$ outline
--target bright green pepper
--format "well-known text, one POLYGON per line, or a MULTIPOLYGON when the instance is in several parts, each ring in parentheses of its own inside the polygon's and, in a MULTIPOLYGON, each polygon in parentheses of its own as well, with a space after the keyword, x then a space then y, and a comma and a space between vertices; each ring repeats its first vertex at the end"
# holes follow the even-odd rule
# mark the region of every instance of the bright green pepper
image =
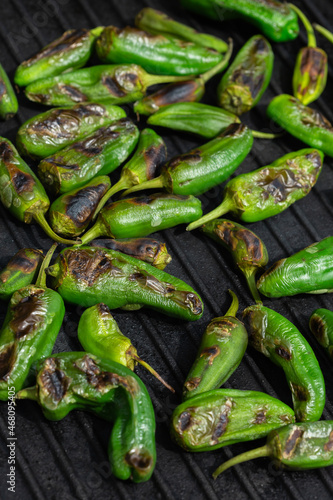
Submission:
POLYGON ((312 333, 315 337, 321 346, 324 347, 331 360, 333 360, 333 312, 327 309, 321 308, 315 310, 312 314, 309 321, 309 326, 312 333))
POLYGON ((327 237, 320 241, 311 245, 289 257, 280 260, 273 264, 260 278, 257 283, 258 290, 267 297, 275 297, 290 296, 302 293, 333 293, 333 237, 327 237))
POLYGON ((321 417, 325 403, 325 382, 318 362, 312 349, 309 344, 296 327, 286 318, 269 308, 258 304, 244 309, 243 316, 249 335, 249 344, 257 350, 266 356, 283 369, 292 393, 293 404, 297 421, 316 421, 321 417))
POLYGON ((7 120, 11 118, 17 113, 18 109, 18 103, 17 98, 15 92, 5 71, 0 63, 0 119, 7 120))
POLYGON ((18 251, 11 259, 6 266, 0 273, 0 299, 5 300, 9 300, 13 293, 20 289, 29 285, 34 281, 36 277, 43 259, 43 251, 27 248, 26 248, 18 251))
POLYGON ((282 426, 294 422, 295 418, 293 410, 279 400, 261 392, 230 389, 218 389, 202 393, 189 399, 178 406, 173 413, 171 423, 171 435, 179 445, 188 451, 194 452, 209 451, 240 442, 253 440, 266 436, 269 432, 282 426))
POLYGON ((241 220, 245 222, 255 222, 278 214, 288 208, 291 204, 307 195, 315 184, 321 171, 323 160, 323 153, 315 149, 305 149, 287 154, 269 165, 248 173, 240 175, 229 181, 224 190, 224 200, 218 207, 198 220, 188 226, 186 230, 192 230, 230 211, 241 220))

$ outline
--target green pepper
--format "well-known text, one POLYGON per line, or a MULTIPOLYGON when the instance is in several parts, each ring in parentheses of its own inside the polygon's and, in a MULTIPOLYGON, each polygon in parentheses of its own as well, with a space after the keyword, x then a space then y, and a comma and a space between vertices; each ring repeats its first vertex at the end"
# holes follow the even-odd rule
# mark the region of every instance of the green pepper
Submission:
POLYGON ((290 134, 299 139, 310 146, 318 148, 331 157, 333 157, 333 126, 320 112, 304 105, 297 99, 287 94, 283 94, 274 98, 270 103, 267 109, 267 115, 290 134))
POLYGON ((64 239, 54 233, 48 224, 45 218, 45 214, 49 208, 50 202, 42 184, 28 165, 24 162, 11 142, 4 138, 0 137, 0 199, 5 208, 9 210, 11 214, 21 221, 27 223, 31 223, 33 219, 41 226, 47 235, 56 241, 66 244, 73 244, 73 241, 64 239))
POLYGON ((113 122, 122 118, 126 117, 126 112, 118 106, 110 105, 107 102, 103 104, 92 103, 84 104, 78 104, 69 108, 55 108, 33 117, 26 122, 19 128, 16 140, 17 148, 22 155, 28 155, 33 158, 44 158, 53 154, 61 149, 74 143, 93 133, 103 126, 108 126, 113 122))
POLYGON ((92 30, 88 30, 83 28, 79 29, 68 30, 60 37, 49 44, 31 58, 21 63, 17 68, 14 79, 15 83, 20 86, 25 86, 39 79, 58 75, 66 71, 71 71, 79 68, 85 65, 91 54, 95 40, 99 36, 104 27, 97 27, 92 30))
POLYGON ((318 362, 310 345, 296 327, 286 318, 269 308, 258 304, 247 308, 243 311, 243 318, 249 334, 249 344, 257 350, 266 356, 283 369, 291 391, 295 413, 297 421, 316 421, 321 417, 325 403, 325 382, 318 362))
POLYGON ((52 204, 49 211, 49 219, 52 229, 58 234, 70 237, 76 237, 83 233, 87 228, 95 213, 99 202, 110 187, 111 183, 108 176, 97 176, 82 187, 73 190, 64 194, 55 200, 52 204))
POLYGON ((118 363, 103 359, 84 352, 63 352, 44 359, 39 362, 36 385, 20 391, 17 395, 17 399, 32 399, 39 403, 46 418, 50 420, 57 421, 63 418, 71 411, 77 409, 83 409, 92 412, 114 424, 109 442, 108 451, 112 472, 117 478, 125 480, 130 478, 135 482, 142 482, 148 480, 152 475, 156 461, 155 438, 155 419, 152 404, 148 393, 142 381, 128 369, 118 363))
POLYGON ((118 65, 102 65, 85 68, 54 77, 44 78, 30 84, 26 87, 25 92, 28 99, 44 104, 58 106, 70 106, 76 103, 91 102, 102 102, 106 101, 110 104, 123 104, 132 102, 142 98, 146 93, 148 87, 156 84, 183 81, 188 77, 161 75, 152 75, 136 64, 120 64, 118 65))
POLYGON ((302 293, 329 293, 333 292, 333 237, 327 237, 286 258, 280 260, 273 264, 260 278, 257 283, 258 290, 267 297, 275 297, 290 296, 302 293))
POLYGON ((187 377, 183 387, 183 399, 187 400, 199 394, 218 388, 226 382, 239 365, 244 355, 248 342, 248 335, 243 323, 236 318, 237 311, 239 306, 238 300, 235 294, 230 290, 229 291, 232 297, 232 303, 226 314, 222 317, 214 318, 209 324, 204 332, 196 359, 187 377))
POLYGON ((107 175, 117 168, 131 154, 135 147, 139 137, 139 132, 137 128, 129 118, 123 118, 105 127, 101 127, 91 135, 70 145, 51 156, 41 160, 38 166, 38 175, 45 187, 54 194, 65 193, 74 189, 83 187, 89 181, 97 175, 107 175))
POLYGON ((145 195, 139 197, 120 200, 106 205, 100 212, 95 224, 81 239, 84 244, 88 243, 92 240, 101 236, 107 236, 113 238, 134 238, 147 236, 154 232, 172 227, 195 220, 202 215, 201 201, 193 196, 185 196, 155 193, 157 194, 145 195))
POLYGON ((239 175, 228 182, 224 190, 224 200, 218 207, 188 226, 186 230, 192 230, 230 211, 241 220, 245 222, 256 222, 280 213, 293 203, 307 195, 315 184, 321 171, 323 160, 323 153, 315 149, 305 149, 287 154, 269 165, 248 173, 239 175))
POLYGON ((0 299, 5 300, 9 300, 13 293, 20 289, 29 285, 34 281, 36 277, 43 259, 43 251, 27 248, 25 248, 18 251, 11 259, 6 266, 0 273, 0 299))
POLYGON ((56 292, 46 287, 46 280, 45 269, 48 265, 56 247, 55 243, 46 256, 42 265, 35 285, 31 285, 21 288, 12 295, 4 322, 0 332, 0 400, 8 400, 8 388, 14 387, 15 392, 23 388, 29 373, 30 369, 35 361, 51 354, 53 347, 64 317, 65 309, 61 296, 56 292))
POLYGON ((181 0, 181 4, 186 8, 206 17, 220 21, 223 19, 241 18, 254 25, 258 28, 270 39, 277 42, 289 41, 295 39, 298 35, 299 29, 297 16, 287 3, 274 0, 181 0))
POLYGON ((17 98, 15 92, 5 71, 0 63, 0 119, 7 120, 11 118, 17 113, 18 109, 18 103, 17 98))
POLYGON ((175 157, 165 164, 162 168, 160 176, 131 188, 123 194, 126 195, 139 190, 160 188, 164 188, 167 192, 179 195, 199 195, 218 185, 230 177, 232 173, 236 170, 251 150, 253 142, 253 138, 250 130, 244 124, 231 124, 224 132, 214 139, 203 145, 195 148, 188 152, 175 157))
POLYGON ((315 337, 321 346, 324 347, 331 360, 333 360, 333 312, 327 309, 322 308, 320 309, 316 309, 312 314, 309 321, 309 326, 312 333, 315 337))
POLYGON ((250 290, 253 297, 256 302, 261 302, 256 286, 255 277, 258 269, 264 267, 268 261, 268 255, 266 247, 262 240, 254 233, 240 224, 224 219, 216 219, 203 225, 201 229, 206 235, 216 241, 231 253, 235 264, 245 276, 250 290))
POLYGON ((271 431, 287 424, 293 423, 295 419, 293 410, 277 399, 264 393, 256 391, 247 391, 232 389, 218 389, 202 393, 189 399, 178 406, 173 413, 171 423, 171 434, 177 443, 187 451, 196 452, 209 451, 240 442, 253 440, 265 436, 271 431))
POLYGON ((58 291, 65 301, 87 307, 103 302, 111 309, 133 304, 145 305, 168 315, 191 321, 201 318, 203 311, 203 305, 201 299, 191 287, 182 281, 142 261, 116 251, 92 247, 83 246, 76 248, 66 248, 60 253, 53 266, 49 267, 47 273, 53 277, 52 284, 58 291))
POLYGON ((209 34, 201 33, 186 25, 178 22, 174 20, 161 11, 148 7, 141 10, 137 15, 135 19, 135 26, 140 29, 155 35, 161 34, 174 36, 174 37, 200 45, 204 47, 210 48, 223 53, 227 51, 227 44, 219 38, 209 34))
POLYGON ((240 115, 250 110, 258 103, 266 89, 271 78, 273 68, 274 56, 271 46, 267 40, 261 35, 256 35, 249 39, 237 54, 233 62, 223 76, 219 84, 217 92, 218 96, 218 102, 221 107, 234 114, 240 115))
POLYGON ((257 458, 265 457, 269 457, 279 465, 294 470, 312 469, 329 466, 333 464, 333 448, 332 444, 333 428, 333 421, 317 421, 319 422, 300 423, 287 425, 276 430, 271 431, 267 437, 266 445, 260 448, 248 451, 229 460, 216 469, 213 475, 214 480, 223 472, 234 465, 257 458))

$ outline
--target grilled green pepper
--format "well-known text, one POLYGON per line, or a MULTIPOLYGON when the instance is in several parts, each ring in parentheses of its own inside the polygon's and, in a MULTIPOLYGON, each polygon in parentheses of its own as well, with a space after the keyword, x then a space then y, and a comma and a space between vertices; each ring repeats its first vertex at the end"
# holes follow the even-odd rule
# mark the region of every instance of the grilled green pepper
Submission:
POLYGON ((245 352, 248 342, 248 335, 243 323, 236 318, 237 311, 239 306, 238 300, 235 294, 229 290, 232 297, 232 303, 226 314, 222 317, 214 318, 209 324, 204 332, 196 359, 187 377, 183 387, 183 399, 187 400, 199 394, 218 388, 226 382, 239 365, 245 352))
POLYGON ((280 260, 273 264, 260 278, 257 283, 258 290, 264 295, 268 297, 278 297, 295 295, 301 293, 333 293, 333 237, 327 237, 320 241, 311 245, 289 257, 280 260))
POLYGON ((186 230, 192 230, 230 211, 241 220, 245 222, 256 222, 277 214, 288 208, 291 204, 307 195, 315 184, 321 171, 323 160, 323 153, 315 149, 305 149, 287 154, 269 165, 248 173, 240 175, 229 181, 224 190, 224 200, 218 207, 198 220, 188 226, 186 230))
POLYGON ((132 304, 140 304, 155 309, 168 315, 191 321, 201 318, 203 311, 203 305, 201 299, 191 287, 182 281, 142 261, 116 251, 99 248, 82 246, 77 248, 68 248, 63 250, 55 261, 54 265, 48 268, 47 273, 53 277, 52 283, 65 301, 87 307, 103 302, 111 309, 117 308, 132 304))
POLYGON ((310 318, 309 325, 311 331, 321 346, 324 347, 331 360, 333 360, 333 312, 327 309, 322 308, 320 309, 316 309, 312 314, 310 318))
POLYGON ((5 71, 0 63, 0 119, 7 120, 11 118, 17 113, 18 109, 18 103, 17 98, 15 92, 5 71))
POLYGON ((105 127, 101 127, 91 135, 82 139, 59 151, 53 155, 42 160, 38 166, 38 175, 46 188, 54 194, 67 192, 77 188, 81 188, 97 175, 105 175, 110 173, 118 167, 131 154, 135 147, 139 137, 139 132, 137 128, 129 118, 123 118, 105 127))
POLYGON ((244 310, 243 315, 248 332, 250 345, 266 356, 283 369, 292 393, 293 404, 297 421, 316 421, 321 417, 325 403, 325 382, 318 362, 312 349, 309 344, 296 327, 287 319, 273 310, 257 304, 244 310))
POLYGON ((148 393, 142 381, 128 369, 118 363, 103 359, 84 352, 63 352, 44 359, 39 362, 36 385, 20 391, 17 395, 17 399, 32 399, 39 403, 46 418, 50 420, 57 421, 63 418, 72 410, 79 409, 90 411, 114 424, 108 446, 108 453, 113 475, 124 480, 131 478, 134 482, 142 482, 148 480, 152 475, 156 460, 155 437, 155 419, 152 404, 148 393))
POLYGON ((262 447, 244 453, 229 460, 216 469, 213 475, 214 480, 223 472, 234 465, 257 458, 265 457, 269 457, 282 466, 294 470, 311 469, 333 465, 333 448, 332 444, 333 428, 333 421, 319 421, 317 422, 302 423, 288 425, 276 430, 271 431, 267 437, 266 445, 262 447))
POLYGON ((22 288, 27 286, 33 282, 37 276, 38 271, 43 259, 43 251, 27 248, 25 248, 20 250, 14 255, 0 274, 0 299, 5 300, 9 300, 13 293, 22 288))
POLYGON ((261 392, 230 389, 217 389, 200 394, 189 399, 178 406, 173 413, 171 423, 171 434, 177 443, 186 450, 194 452, 209 451, 240 442, 253 440, 267 435, 271 430, 276 429, 284 425, 293 423, 295 419, 293 410, 279 400, 261 392))

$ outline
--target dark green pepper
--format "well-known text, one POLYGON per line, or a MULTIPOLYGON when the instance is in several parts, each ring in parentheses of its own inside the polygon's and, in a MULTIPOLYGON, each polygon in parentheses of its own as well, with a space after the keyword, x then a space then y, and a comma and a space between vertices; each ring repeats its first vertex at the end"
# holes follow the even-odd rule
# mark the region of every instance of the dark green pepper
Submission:
POLYGON ((327 237, 320 241, 311 245, 289 257, 280 260, 273 264, 260 278, 257 283, 258 290, 267 297, 275 297, 290 296, 302 293, 329 293, 333 292, 333 237, 327 237))
POLYGON ((259 268, 265 267, 268 261, 268 255, 266 247, 262 240, 254 233, 240 224, 224 219, 216 219, 203 225, 201 229, 206 235, 216 241, 231 253, 235 264, 245 276, 250 290, 253 297, 256 302, 261 302, 261 300, 256 287, 255 276, 259 268))
POLYGON ((17 98, 15 92, 5 71, 0 63, 0 119, 7 120, 11 118, 17 113, 18 109, 18 103, 17 98))
POLYGON ((224 190, 224 200, 218 207, 198 220, 188 226, 186 230, 192 230, 230 211, 241 220, 245 222, 256 222, 280 213, 296 201, 306 196, 315 184, 321 171, 323 160, 323 153, 315 149, 304 149, 299 151, 287 154, 269 165, 248 173, 239 175, 228 182, 224 190))
POLYGON ((148 393, 142 381, 128 369, 118 363, 103 359, 84 352, 64 352, 40 361, 37 376, 36 386, 21 390, 17 395, 17 399, 32 399, 39 403, 46 418, 50 420, 57 421, 63 418, 72 410, 79 409, 90 411, 114 424, 109 442, 108 451, 112 472, 117 478, 124 480, 131 478, 134 482, 142 482, 148 480, 152 475, 156 460, 155 437, 155 419, 152 404, 148 393))
POLYGON ((0 299, 5 300, 9 300, 13 293, 20 289, 29 285, 34 281, 36 277, 43 259, 43 251, 27 248, 26 248, 20 250, 14 255, 0 274, 0 299))
POLYGON ((196 452, 209 451, 240 442, 253 440, 265 436, 272 430, 295 421, 294 413, 292 409, 277 399, 262 392, 231 389, 217 389, 200 394, 189 399, 178 406, 173 413, 171 423, 171 434, 177 443, 187 451, 196 452))
POLYGON ((283 369, 292 393, 293 404, 297 421, 316 421, 321 417, 325 403, 325 382, 318 362, 310 345, 295 326, 286 318, 269 308, 258 304, 244 309, 243 316, 249 335, 249 342, 251 346, 266 356, 283 369))
POLYGON ((46 188, 54 194, 67 192, 84 186, 97 175, 107 175, 117 168, 133 151, 139 138, 139 131, 130 119, 123 118, 106 127, 101 127, 91 135, 82 139, 59 151, 53 155, 42 160, 38 166, 38 175, 46 188))
POLYGON ((333 312, 327 309, 322 308, 320 309, 316 309, 312 314, 310 318, 309 325, 311 331, 321 346, 324 347, 331 360, 333 360, 333 312))
POLYGON ((226 382, 239 365, 244 355, 248 342, 248 335, 243 323, 236 318, 239 305, 236 295, 230 290, 229 291, 232 297, 232 303, 226 314, 222 317, 214 318, 209 324, 204 332, 196 359, 187 377, 183 387, 183 399, 187 400, 199 394, 218 388, 226 382))
POLYGON ((63 250, 55 261, 54 265, 48 268, 47 273, 53 277, 52 282, 65 301, 87 307, 103 302, 111 309, 122 307, 128 305, 145 305, 165 314, 190 321, 200 319, 203 312, 203 305, 201 299, 191 287, 182 281, 142 261, 116 251, 92 247, 82 246, 77 248, 68 248, 63 250))

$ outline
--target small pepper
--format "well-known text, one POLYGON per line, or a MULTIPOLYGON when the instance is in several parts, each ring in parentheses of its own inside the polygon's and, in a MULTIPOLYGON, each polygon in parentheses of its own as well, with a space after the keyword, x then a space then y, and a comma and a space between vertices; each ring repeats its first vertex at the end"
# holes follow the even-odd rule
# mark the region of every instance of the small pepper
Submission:
POLYGON ((222 317, 214 318, 209 324, 204 332, 196 359, 187 377, 183 387, 183 399, 187 400, 199 394, 218 388, 226 382, 239 365, 244 355, 248 342, 248 335, 243 323, 236 318, 237 311, 239 306, 238 300, 235 294, 229 289, 232 299, 232 303, 226 314, 222 317))
POLYGON ((260 448, 248 451, 229 460, 216 469, 213 475, 214 480, 223 472, 234 465, 257 458, 265 457, 269 457, 279 465, 294 470, 312 469, 329 466, 333 464, 333 448, 332 444, 333 428, 333 421, 319 421, 317 422, 301 423, 287 425, 276 430, 271 431, 267 437, 266 445, 260 448))
POLYGON ((36 277, 43 259, 43 251, 27 248, 25 248, 18 251, 11 259, 6 266, 0 273, 0 299, 5 300, 9 300, 13 293, 20 289, 29 285, 34 281, 36 277))
POLYGON ((316 421, 321 417, 325 403, 325 382, 318 362, 310 345, 295 326, 286 318, 269 308, 258 304, 244 309, 243 316, 249 335, 249 344, 257 350, 266 356, 283 369, 291 391, 295 413, 297 421, 316 421))
POLYGON ((33 158, 44 158, 53 154, 61 149, 78 141, 98 130, 98 129, 109 125, 113 122, 122 118, 126 117, 126 112, 118 106, 110 105, 107 102, 103 104, 90 103, 86 104, 78 104, 69 108, 55 108, 33 117, 26 122, 19 128, 16 140, 17 148, 22 155, 28 155, 33 158))
POLYGON ((247 391, 232 389, 218 389, 205 392, 187 400, 178 406, 173 413, 171 423, 171 435, 178 444, 187 451, 196 452, 209 451, 240 442, 253 440, 265 436, 272 430, 295 421, 294 413, 292 409, 277 399, 264 393, 256 391, 247 391))
POLYGON ((25 86, 39 79, 58 75, 66 71, 71 71, 79 68, 85 65, 91 54, 95 40, 99 36, 104 27, 97 27, 92 30, 82 29, 75 29, 66 31, 63 35, 49 44, 34 56, 28 60, 21 63, 17 68, 14 79, 15 83, 20 86, 25 86))
POLYGON ((66 248, 60 253, 53 266, 48 268, 47 273, 53 277, 52 284, 58 291, 65 301, 87 307, 103 302, 111 309, 133 304, 139 304, 155 309, 168 315, 189 321, 199 320, 203 312, 203 304, 198 294, 188 285, 182 281, 142 261, 116 251, 85 246, 75 248, 66 248))
POLYGON ((259 279, 257 283, 258 290, 267 297, 275 297, 290 296, 302 293, 333 293, 333 237, 327 237, 286 258, 280 260, 273 264, 259 279))
POLYGON ((54 194, 65 193, 84 186, 97 175, 107 175, 117 168, 133 151, 139 138, 139 131, 130 119, 123 118, 105 127, 101 127, 91 135, 82 139, 59 151, 53 155, 42 160, 38 166, 38 175, 45 187, 54 194))
POLYGON ((188 226, 186 230, 192 230, 230 211, 241 220, 245 222, 256 222, 280 213, 286 209, 293 203, 307 195, 315 184, 321 171, 323 160, 323 153, 315 149, 304 149, 299 151, 287 154, 269 165, 248 173, 239 175, 228 182, 224 190, 224 200, 217 208, 188 226))
POLYGON ((268 261, 268 255, 266 247, 262 240, 254 233, 240 224, 224 219, 216 219, 203 225, 201 229, 206 235, 216 241, 231 253, 235 264, 245 276, 250 290, 253 297, 256 302, 261 302, 257 289, 255 278, 258 269, 264 267, 268 261))
POLYGON ((16 95, 7 74, 0 63, 0 118, 3 120, 7 120, 13 117, 17 113, 18 109, 18 103, 16 95))
POLYGON ((312 333, 315 337, 321 346, 325 349, 331 360, 333 360, 333 311, 324 308, 320 308, 315 310, 310 317, 309 326, 312 333))

